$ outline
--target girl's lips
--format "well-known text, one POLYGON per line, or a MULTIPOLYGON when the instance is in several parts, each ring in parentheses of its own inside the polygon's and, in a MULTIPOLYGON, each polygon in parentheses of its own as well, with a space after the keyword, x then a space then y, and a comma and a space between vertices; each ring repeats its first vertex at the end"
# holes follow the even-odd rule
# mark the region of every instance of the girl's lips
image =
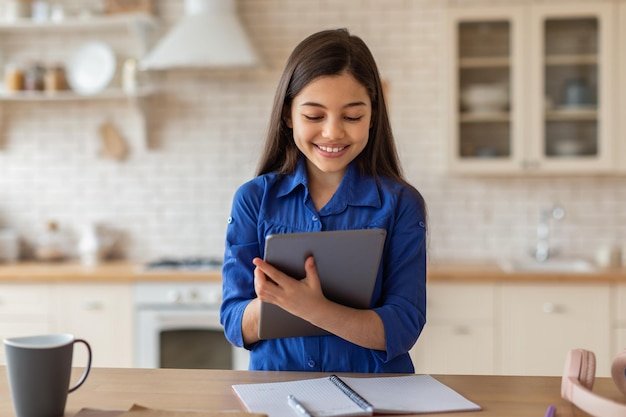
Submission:
POLYGON ((347 145, 335 146, 319 145, 315 145, 321 155, 325 157, 334 158, 342 156, 346 151, 350 147, 347 145))
POLYGON ((317 147, 321 150, 325 152, 333 153, 337 153, 340 152, 346 148, 346 146, 333 146, 317 145, 317 147))

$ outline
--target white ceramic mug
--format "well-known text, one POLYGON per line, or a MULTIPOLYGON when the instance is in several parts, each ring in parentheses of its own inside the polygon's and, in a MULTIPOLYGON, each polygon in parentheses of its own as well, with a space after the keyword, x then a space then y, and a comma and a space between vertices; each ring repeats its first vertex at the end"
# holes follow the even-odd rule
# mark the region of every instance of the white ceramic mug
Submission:
POLYGON ((67 395, 81 386, 85 381, 90 371, 92 354, 90 345, 84 340, 75 338, 70 334, 50 334, 44 335, 10 338, 4 340, 6 356, 9 385, 16 417, 59 417, 64 414, 67 395), (75 342, 84 344, 88 352, 88 359, 82 375, 77 383, 73 387, 69 388, 72 365, 73 350, 75 342))

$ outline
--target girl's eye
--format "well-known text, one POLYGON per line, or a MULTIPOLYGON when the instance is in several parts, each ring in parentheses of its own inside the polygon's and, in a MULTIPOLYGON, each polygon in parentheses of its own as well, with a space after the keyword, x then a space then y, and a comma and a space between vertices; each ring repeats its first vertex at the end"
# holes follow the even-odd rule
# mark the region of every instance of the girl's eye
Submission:
POLYGON ((304 115, 303 115, 305 119, 306 119, 310 121, 318 121, 322 119, 324 117, 320 116, 304 115))
POLYGON ((354 117, 350 117, 346 116, 345 119, 352 122, 357 122, 361 120, 363 116, 354 117))

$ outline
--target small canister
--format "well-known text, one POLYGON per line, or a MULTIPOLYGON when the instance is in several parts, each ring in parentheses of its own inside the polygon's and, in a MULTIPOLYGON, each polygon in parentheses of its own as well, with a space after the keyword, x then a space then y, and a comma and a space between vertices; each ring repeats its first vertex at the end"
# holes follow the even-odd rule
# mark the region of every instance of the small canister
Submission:
POLYGON ((26 67, 24 74, 24 90, 29 91, 44 91, 44 80, 45 68, 39 63, 32 63, 26 67))
POLYGON ((67 87, 65 72, 65 70, 63 66, 59 64, 54 64, 47 67, 45 72, 44 79, 44 88, 46 92, 54 93, 55 92, 65 90, 67 87))
POLYGON ((137 60, 133 58, 129 58, 124 61, 123 69, 122 82, 122 87, 125 93, 129 94, 133 94, 137 92, 138 76, 137 60))
POLYGON ((24 89, 24 72, 23 68, 19 64, 13 63, 9 63, 5 65, 4 73, 5 89, 10 92, 20 91, 24 89))

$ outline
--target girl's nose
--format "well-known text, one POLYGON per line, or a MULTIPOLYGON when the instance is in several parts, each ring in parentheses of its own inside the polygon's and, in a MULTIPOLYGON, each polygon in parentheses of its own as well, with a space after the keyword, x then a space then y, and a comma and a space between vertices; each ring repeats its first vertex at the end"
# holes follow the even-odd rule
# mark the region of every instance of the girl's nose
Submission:
POLYGON ((343 138, 344 134, 344 130, 343 121, 331 118, 328 118, 324 125, 322 134, 324 138, 333 139, 339 139, 343 138))

